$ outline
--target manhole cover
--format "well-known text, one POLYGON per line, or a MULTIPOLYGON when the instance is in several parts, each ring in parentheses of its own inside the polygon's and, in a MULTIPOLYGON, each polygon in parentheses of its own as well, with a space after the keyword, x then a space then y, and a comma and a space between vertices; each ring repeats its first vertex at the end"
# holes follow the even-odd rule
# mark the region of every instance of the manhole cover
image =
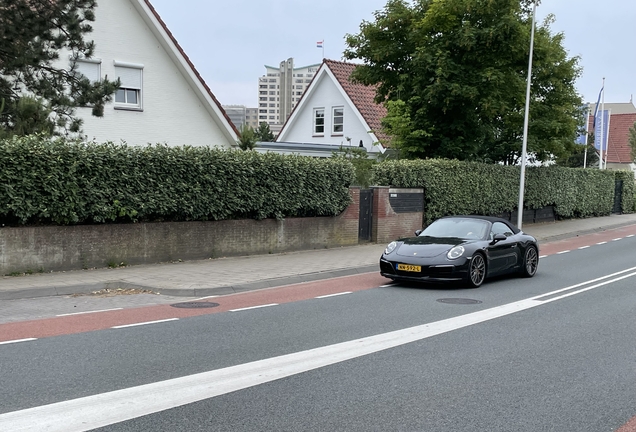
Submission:
POLYGON ((171 304, 170 306, 177 308, 211 308, 219 306, 219 304, 218 303, 208 302, 183 302, 181 303, 171 304))
POLYGON ((439 302, 449 304, 481 304, 482 302, 483 301, 473 299, 461 298, 444 298, 436 300, 439 302))

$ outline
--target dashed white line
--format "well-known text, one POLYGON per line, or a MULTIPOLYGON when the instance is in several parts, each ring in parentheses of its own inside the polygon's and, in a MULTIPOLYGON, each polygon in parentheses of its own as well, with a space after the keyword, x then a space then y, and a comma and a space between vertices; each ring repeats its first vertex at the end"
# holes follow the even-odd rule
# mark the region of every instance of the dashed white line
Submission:
POLYGON ((612 240, 613 242, 618 241, 623 239, 621 238, 616 238, 612 240))
POLYGON ((557 252, 557 254, 563 254, 571 252, 570 250, 567 250, 563 251, 557 252))
POLYGON ((74 313, 62 314, 56 315, 56 317, 60 317, 77 315, 95 313, 111 311, 120 310, 124 309, 122 308, 113 308, 111 309, 100 310, 90 311, 78 312, 74 313))
POLYGON ((119 329, 138 326, 160 323, 179 320, 179 318, 169 318, 171 319, 158 320, 132 324, 116 326, 110 328, 114 329, 119 329))
POLYGON ((630 235, 625 236, 628 238, 634 237, 634 234, 632 234, 630 235))
POLYGON ((235 312, 249 310, 255 309, 268 307, 280 305, 278 303, 274 303, 272 304, 268 304, 255 306, 242 308, 229 310, 231 312, 235 312))
POLYGON ((542 259, 545 258, 549 255, 543 255, 538 258, 542 259))
POLYGON ((345 295, 353 293, 349 291, 350 292, 343 292, 332 294, 314 297, 317 299, 322 299, 332 297, 345 295))
POLYGON ((18 343, 23 342, 34 341, 38 339, 36 338, 27 338, 23 339, 13 340, 8 341, 0 342, 0 345, 18 343))
POLYGON ((585 249, 591 247, 589 246, 584 246, 577 248, 580 250, 585 249))
POLYGON ((607 244, 607 242, 605 241, 601 242, 595 244, 600 245, 607 244))

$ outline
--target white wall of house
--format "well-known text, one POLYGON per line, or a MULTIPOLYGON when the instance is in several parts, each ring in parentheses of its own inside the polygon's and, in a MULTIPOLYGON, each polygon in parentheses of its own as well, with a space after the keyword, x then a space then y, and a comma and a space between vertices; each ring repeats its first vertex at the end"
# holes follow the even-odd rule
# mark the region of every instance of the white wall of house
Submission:
POLYGON ((378 147, 373 145, 374 140, 367 126, 363 123, 349 99, 339 88, 334 79, 327 73, 321 73, 313 85, 313 90, 305 94, 304 99, 290 118, 285 132, 276 139, 280 142, 289 142, 346 145, 358 147, 361 139, 365 148, 370 152, 380 151, 378 147), (332 111, 334 107, 344 107, 343 133, 333 133, 333 118, 332 111), (324 135, 318 135, 314 133, 314 112, 315 108, 323 108, 325 112, 324 135))
POLYGON ((170 145, 180 145, 229 147, 235 143, 235 134, 219 110, 212 106, 209 95, 201 91, 202 86, 189 68, 183 66, 178 57, 169 48, 171 43, 162 38, 160 30, 143 18, 145 4, 136 0, 108 0, 98 2, 93 30, 87 38, 94 40, 96 47, 93 59, 100 60, 101 76, 116 79, 116 64, 130 64, 134 66, 143 66, 142 72, 141 107, 137 109, 125 109, 113 102, 106 105, 103 118, 93 117, 90 108, 79 108, 76 114, 84 120, 83 131, 89 140, 119 142, 123 140, 132 145, 144 145, 148 143, 166 143, 170 145))

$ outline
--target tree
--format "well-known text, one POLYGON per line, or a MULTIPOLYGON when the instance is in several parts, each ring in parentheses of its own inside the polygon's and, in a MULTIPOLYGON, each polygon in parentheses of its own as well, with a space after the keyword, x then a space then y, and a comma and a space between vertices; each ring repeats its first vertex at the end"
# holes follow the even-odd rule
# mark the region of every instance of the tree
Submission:
POLYGON ((239 130, 240 135, 238 141, 237 139, 237 144, 241 150, 245 150, 245 151, 254 149, 257 141, 257 139, 253 128, 247 124, 243 124, 239 130))
MULTIPOLYGON (((383 123, 386 132, 393 137, 392 146, 398 147, 404 157, 441 157, 490 162, 515 163, 520 156, 523 127, 531 22, 531 1, 509 0, 389 0, 384 9, 375 13, 375 22, 362 22, 359 34, 346 36, 345 58, 365 61, 353 72, 353 80, 364 84, 377 86, 376 102, 386 104, 388 114, 383 123)), ((583 122, 582 101, 573 84, 581 72, 577 57, 569 58, 563 46, 563 35, 550 32, 552 18, 548 17, 536 30, 533 64, 528 150, 538 161, 567 157, 574 150, 577 131, 583 122)))
POLYGON ((636 161, 636 124, 635 122, 629 130, 629 142, 631 149, 631 155, 632 161, 636 161))
POLYGON ((265 122, 261 122, 255 132, 255 136, 257 141, 262 142, 272 142, 276 139, 270 129, 269 125, 265 122))
POLYGON ((93 83, 77 72, 76 61, 83 58, 89 59, 94 53, 94 42, 83 39, 93 29, 89 23, 95 20, 94 10, 97 0, 0 0, 0 100, 5 104, 0 116, 0 126, 6 131, 16 131, 20 126, 20 110, 26 107, 20 106, 23 96, 29 96, 29 105, 39 104, 42 110, 48 111, 56 126, 68 132, 80 132, 81 120, 74 117, 75 109, 80 106, 92 106, 92 115, 103 116, 104 104, 111 100, 120 83, 106 79, 93 83), (58 60, 69 57, 68 67, 58 60))
POLYGON ((599 159, 598 154, 592 142, 587 145, 587 153, 585 145, 578 145, 574 150, 569 157, 559 159, 556 163, 560 166, 574 168, 580 168, 584 167, 584 160, 586 158, 585 167, 589 168, 598 167, 599 159))

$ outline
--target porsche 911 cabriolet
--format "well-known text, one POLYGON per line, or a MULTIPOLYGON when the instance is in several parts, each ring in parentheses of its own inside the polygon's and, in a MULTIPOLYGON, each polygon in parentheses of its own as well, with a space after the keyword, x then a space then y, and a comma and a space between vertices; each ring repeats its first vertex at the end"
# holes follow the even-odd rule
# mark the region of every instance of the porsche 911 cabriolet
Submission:
POLYGON ((501 218, 485 216, 452 216, 437 219, 422 231, 416 231, 416 237, 400 239, 389 243, 380 259, 380 271, 382 276, 399 281, 430 282, 444 282, 459 281, 475 288, 481 286, 487 278, 505 274, 516 273, 525 277, 533 277, 537 272, 539 260, 537 239, 524 233, 508 221, 501 218))

